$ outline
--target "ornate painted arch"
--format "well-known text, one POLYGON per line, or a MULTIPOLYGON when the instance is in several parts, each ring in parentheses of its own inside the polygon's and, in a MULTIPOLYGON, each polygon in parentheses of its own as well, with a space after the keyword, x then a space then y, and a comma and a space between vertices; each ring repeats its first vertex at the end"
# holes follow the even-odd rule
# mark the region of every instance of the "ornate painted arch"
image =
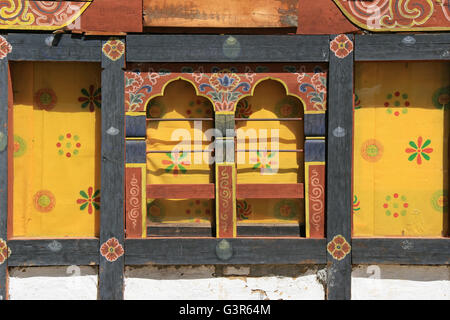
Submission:
POLYGON ((167 83, 177 79, 183 79, 193 84, 198 95, 206 97, 213 103, 216 113, 234 114, 237 102, 242 98, 251 94, 258 83, 266 79, 272 79, 281 82, 286 90, 286 94, 294 96, 301 100, 305 109, 305 113, 322 113, 326 112, 327 78, 327 73, 325 65, 291 65, 269 64, 265 65, 251 64, 231 66, 227 65, 206 64, 200 65, 170 64, 159 64, 153 65, 137 64, 132 66, 125 73, 125 98, 126 112, 144 112, 148 101, 154 97, 161 95, 167 83))

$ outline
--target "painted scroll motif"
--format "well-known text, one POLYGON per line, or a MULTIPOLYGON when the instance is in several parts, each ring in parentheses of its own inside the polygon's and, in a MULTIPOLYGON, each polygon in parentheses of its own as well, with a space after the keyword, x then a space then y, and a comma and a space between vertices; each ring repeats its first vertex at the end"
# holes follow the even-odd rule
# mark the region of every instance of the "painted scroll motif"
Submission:
POLYGON ((375 1, 333 0, 348 19, 360 27, 372 31, 391 31, 395 32, 400 31, 442 31, 450 29, 450 0, 373 0, 375 1))
POLYGON ((0 0, 0 29, 18 29, 53 30, 68 26, 74 22, 84 11, 91 3, 90 2, 64 1, 39 1, 17 0, 0 0))

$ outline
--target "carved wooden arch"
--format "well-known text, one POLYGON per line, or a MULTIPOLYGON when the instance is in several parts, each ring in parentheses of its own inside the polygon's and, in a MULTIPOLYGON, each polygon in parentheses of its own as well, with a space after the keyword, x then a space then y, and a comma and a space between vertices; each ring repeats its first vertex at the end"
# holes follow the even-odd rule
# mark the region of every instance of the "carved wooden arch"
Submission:
POLYGON ((165 95, 165 91, 168 86, 174 82, 180 80, 184 81, 189 84, 191 85, 195 92, 196 96, 206 98, 211 104, 211 106, 214 106, 214 103, 210 97, 206 95, 199 92, 198 88, 193 82, 193 81, 183 76, 179 76, 179 77, 172 78, 164 83, 160 92, 156 94, 152 94, 147 100, 144 104, 144 110, 147 114, 148 110, 148 106, 150 102, 154 99, 158 97, 161 97, 165 95))
POLYGON ((325 113, 326 109, 327 89, 327 73, 325 65, 305 65, 301 64, 291 65, 269 64, 264 65, 256 64, 240 64, 235 66, 210 64, 197 65, 171 64, 162 64, 154 65, 139 64, 131 66, 125 73, 125 112, 145 112, 147 103, 150 99, 161 94, 168 82, 177 79, 183 79, 194 85, 198 95, 208 98, 213 104, 216 113, 229 114, 234 114, 237 102, 243 97, 251 94, 258 83, 263 80, 268 78, 279 81, 284 85, 287 94, 298 97, 303 103, 305 113, 325 113))

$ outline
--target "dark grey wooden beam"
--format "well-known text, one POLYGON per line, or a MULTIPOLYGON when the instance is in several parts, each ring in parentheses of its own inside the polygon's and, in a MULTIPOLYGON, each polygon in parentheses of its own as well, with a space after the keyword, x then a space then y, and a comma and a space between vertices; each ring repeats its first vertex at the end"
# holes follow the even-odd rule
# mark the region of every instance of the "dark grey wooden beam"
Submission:
MULTIPOLYGON (((7 240, 7 228, 8 206, 8 143, 7 145, 8 137, 8 59, 6 57, 0 60, 0 238, 3 242, 7 240)), ((8 262, 6 259, 0 266, 0 300, 6 299, 7 295, 7 268, 8 262)))
POLYGON ((364 239, 357 238, 352 240, 353 251, 352 252, 352 264, 398 264, 421 265, 446 265, 450 264, 450 238, 429 239, 405 238, 394 239, 390 238, 364 239))
POLYGON ((271 238, 247 239, 240 238, 228 239, 197 239, 189 238, 179 239, 175 238, 171 239, 166 238, 162 239, 128 239, 125 243, 125 264, 130 265, 163 264, 185 265, 212 264, 324 264, 326 260, 326 254, 324 248, 326 244, 325 239, 275 239, 271 238))
POLYGON ((355 35, 355 61, 381 61, 404 60, 450 60, 450 33, 442 33, 440 34, 381 34, 359 35, 355 35))
POLYGON ((25 60, 32 61, 85 61, 100 62, 102 57, 101 40, 85 38, 79 35, 61 34, 49 34, 9 33, 8 40, 12 46, 12 51, 8 60, 21 61, 25 60))
MULTIPOLYGON (((119 244, 123 247, 124 243, 124 197, 125 149, 124 74, 125 55, 114 61, 109 59, 106 55, 102 55, 102 110, 101 174, 100 248, 109 241, 114 238, 118 240, 119 244)), ((123 299, 123 281, 124 259, 123 255, 112 261, 108 261, 104 256, 100 254, 99 267, 99 298, 108 300, 112 299, 116 300, 123 299)))
MULTIPOLYGON (((327 164, 327 209, 326 213, 327 221, 327 241, 329 245, 343 239, 351 246, 352 178, 352 151, 353 105, 353 52, 349 53, 345 58, 339 58, 330 50, 329 79, 328 106, 327 164)), ((327 262, 328 266, 327 289, 327 299, 332 300, 351 299, 351 251, 343 258, 329 251, 327 246, 327 262)), ((329 40, 333 40, 336 36, 331 36, 329 40)), ((351 41, 353 36, 349 35, 351 41)))
POLYGON ((148 35, 127 35, 127 61, 132 62, 247 62, 319 62, 328 61, 328 36, 266 35, 148 35))
POLYGON ((55 266, 78 265, 98 265, 99 257, 99 243, 98 239, 51 239, 47 240, 9 240, 8 245, 13 253, 8 260, 8 266, 55 266))

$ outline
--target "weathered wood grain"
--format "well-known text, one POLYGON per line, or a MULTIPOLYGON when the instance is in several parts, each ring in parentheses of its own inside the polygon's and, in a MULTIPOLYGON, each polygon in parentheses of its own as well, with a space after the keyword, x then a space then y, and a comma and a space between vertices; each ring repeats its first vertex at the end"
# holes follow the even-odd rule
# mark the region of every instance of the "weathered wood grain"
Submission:
POLYGON ((256 62, 321 62, 328 61, 329 49, 329 41, 328 36, 267 35, 236 35, 232 36, 226 35, 127 35, 127 61, 132 62, 256 62))
POLYGON ((304 145, 305 151, 305 162, 321 162, 325 161, 326 141, 323 139, 315 139, 313 140, 306 140, 304 145))
POLYGON ((446 265, 450 264, 450 238, 427 239, 409 238, 373 238, 369 239, 355 238, 352 241, 353 250, 352 251, 352 264, 398 264, 421 265, 446 265))
MULTIPOLYGON (((124 196, 125 184, 124 180, 125 170, 125 131, 124 96, 124 73, 123 69, 125 61, 123 55, 115 61, 109 59, 106 55, 102 55, 102 120, 101 167, 101 201, 100 234, 100 246, 112 238, 116 238, 123 247, 124 241, 124 196)), ((103 300, 118 299, 123 299, 123 279, 124 257, 120 256, 117 260, 111 262, 101 256, 99 251, 99 298, 103 300)))
POLYGON ((222 239, 194 239, 190 238, 178 239, 171 239, 163 238, 161 239, 128 239, 125 243, 125 264, 130 265, 163 264, 183 265, 214 264, 322 264, 326 262, 326 253, 324 249, 326 243, 325 239, 244 239, 240 238, 226 239, 227 242, 231 244, 233 255, 227 260, 220 260, 216 254, 216 247, 222 239))
POLYGON ((298 0, 254 0, 250 1, 234 0, 223 1, 219 0, 198 0, 194 1, 172 0, 161 1, 147 0, 143 0, 144 22, 144 26, 149 27, 183 27, 196 28, 200 27, 241 28, 265 28, 288 27, 297 27, 297 16, 298 0))
POLYGON ((146 125, 147 123, 145 114, 141 116, 126 116, 126 136, 129 137, 146 137, 146 125))
POLYGON ((98 265, 99 259, 99 243, 98 239, 66 239, 28 240, 9 240, 8 243, 12 253, 8 261, 8 266, 54 266, 77 265, 98 265))
POLYGON ((144 140, 127 140, 126 143, 126 163, 146 163, 146 141, 144 140))
POLYGON ((383 34, 355 35, 355 61, 378 61, 401 60, 450 60, 450 34, 445 33, 439 34, 383 34))
MULTIPOLYGON (((3 242, 7 240, 8 208, 8 90, 8 60, 6 56, 4 59, 0 59, 0 238, 3 242)), ((6 299, 7 295, 7 272, 8 260, 5 260, 0 266, 0 300, 6 299)))
MULTIPOLYGON (((352 151, 353 105, 353 52, 341 60, 330 51, 329 78, 327 154, 327 191, 326 195, 327 203, 327 243, 332 242, 335 236, 342 236, 351 246, 351 223, 352 201, 352 151)), ((332 300, 351 299, 351 251, 343 259, 339 260, 327 253, 328 272, 327 283, 327 298, 332 300)), ((329 40, 333 40, 336 36, 331 36, 329 40)), ((350 40, 354 38, 349 34, 350 40)))
POLYGON ((304 117, 304 135, 306 136, 310 136, 314 137, 316 136, 320 137, 324 137, 326 133, 326 121, 325 114, 305 114, 304 117))
POLYGON ((101 41, 94 38, 85 38, 80 35, 60 34, 41 34, 19 33, 9 33, 8 40, 12 46, 12 51, 8 60, 20 61, 24 60, 31 61, 74 61, 97 62, 101 61, 101 41))

